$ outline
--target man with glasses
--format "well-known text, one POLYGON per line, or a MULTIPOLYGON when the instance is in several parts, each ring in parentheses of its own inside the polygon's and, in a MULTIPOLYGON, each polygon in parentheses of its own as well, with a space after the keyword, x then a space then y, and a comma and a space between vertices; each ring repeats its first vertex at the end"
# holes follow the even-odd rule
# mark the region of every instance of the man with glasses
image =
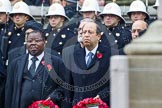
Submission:
POLYGON ((55 102, 55 103, 60 105, 61 100, 63 97, 63 90, 59 87, 58 82, 55 82, 53 78, 57 78, 57 76, 59 77, 63 80, 65 79, 64 78, 63 74, 65 70, 62 60, 56 56, 46 53, 45 48, 45 38, 41 30, 33 30, 26 35, 26 46, 28 53, 18 57, 12 61, 8 68, 8 72, 6 85, 5 104, 5 108, 26 108, 35 101, 41 100, 50 99, 55 102), (56 76, 52 76, 53 74, 56 75, 56 76))

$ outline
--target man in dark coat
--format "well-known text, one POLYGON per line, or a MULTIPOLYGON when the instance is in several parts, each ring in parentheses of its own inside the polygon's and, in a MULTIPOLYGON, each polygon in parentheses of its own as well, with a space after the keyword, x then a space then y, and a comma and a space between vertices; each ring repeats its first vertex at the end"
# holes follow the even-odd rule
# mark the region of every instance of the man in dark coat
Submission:
POLYGON ((29 54, 25 54, 13 60, 11 64, 9 65, 8 70, 6 86, 5 103, 5 108, 27 108, 32 102, 40 100, 49 98, 51 99, 58 104, 62 96, 63 98, 63 92, 61 88, 59 87, 58 82, 55 82, 57 78, 61 78, 64 79, 63 75, 62 74, 64 71, 64 66, 62 60, 57 57, 49 54, 44 51, 45 45, 45 38, 42 33, 43 32, 36 30, 38 31, 33 31, 28 34, 26 40, 26 44, 28 51, 29 54), (32 61, 34 57, 35 61, 32 61))
POLYGON ((98 95, 105 102, 109 105, 109 100, 110 102, 109 95, 110 94, 109 87, 109 62, 111 54, 111 50, 110 47, 105 46, 101 44, 99 44, 99 41, 101 37, 101 32, 98 27, 96 23, 92 22, 87 22, 84 26, 82 30, 82 40, 84 47, 83 49, 80 45, 80 44, 73 45, 68 47, 63 50, 63 60, 65 64, 66 68, 70 71, 67 71, 66 80, 68 84, 71 84, 72 88, 68 88, 66 89, 70 92, 66 94, 65 99, 66 97, 68 102, 72 101, 72 106, 73 105, 85 98, 91 97, 95 97, 98 95), (91 53, 92 55, 89 54, 91 53))

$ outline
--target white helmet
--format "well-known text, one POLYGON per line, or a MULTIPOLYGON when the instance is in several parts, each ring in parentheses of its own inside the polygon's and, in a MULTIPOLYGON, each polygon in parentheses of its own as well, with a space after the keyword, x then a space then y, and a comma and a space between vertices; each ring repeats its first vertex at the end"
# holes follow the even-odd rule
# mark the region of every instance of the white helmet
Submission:
POLYGON ((80 12, 84 12, 91 11, 100 12, 99 5, 97 1, 98 0, 84 0, 82 7, 80 11, 80 12))
POLYGON ((149 16, 147 12, 146 11, 146 7, 144 3, 145 2, 143 2, 140 0, 136 0, 132 2, 130 6, 129 11, 127 13, 130 18, 131 13, 134 12, 141 12, 146 14, 146 19, 149 19, 149 16))
POLYGON ((105 6, 102 13, 100 13, 100 16, 105 16, 103 15, 110 14, 115 15, 119 17, 120 17, 121 21, 119 22, 124 23, 125 23, 125 19, 122 17, 121 12, 121 8, 119 7, 120 6, 113 2, 111 3, 109 3, 106 5, 105 6))
POLYGON ((156 9, 159 5, 159 0, 156 0, 155 5, 153 5, 153 9, 154 7, 156 9))
POLYGON ((9 0, 0 0, 0 12, 9 12, 10 14, 11 10, 11 4, 9 0))
POLYGON ((53 3, 49 8, 48 13, 46 16, 47 17, 55 15, 59 15, 64 17, 68 20, 70 19, 65 15, 65 11, 63 6, 61 4, 57 3, 53 3))
POLYGON ((10 14, 12 16, 15 14, 20 13, 25 14, 29 16, 30 16, 31 19, 35 19, 34 18, 30 13, 29 7, 25 2, 21 1, 16 3, 15 3, 12 10, 10 14))

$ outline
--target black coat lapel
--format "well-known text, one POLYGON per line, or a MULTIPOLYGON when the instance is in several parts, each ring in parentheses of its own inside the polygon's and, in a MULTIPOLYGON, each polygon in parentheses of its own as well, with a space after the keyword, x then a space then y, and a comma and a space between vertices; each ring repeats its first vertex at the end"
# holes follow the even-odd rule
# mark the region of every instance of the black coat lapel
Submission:
POLYGON ((81 69, 86 69, 87 67, 85 60, 85 49, 80 47, 78 44, 75 49, 73 50, 75 50, 74 53, 74 59, 76 64, 80 66, 79 67, 83 68, 81 69))
POLYGON ((21 57, 20 62, 19 60, 18 65, 17 75, 18 81, 17 79, 18 83, 14 85, 18 85, 16 87, 16 91, 14 92, 16 92, 15 96, 18 97, 13 101, 16 101, 14 102, 16 107, 17 105, 18 107, 19 103, 15 104, 17 103, 15 102, 19 102, 21 96, 20 95, 22 83, 22 79, 24 71, 25 71, 25 67, 27 62, 28 55, 26 54, 25 56, 21 57))

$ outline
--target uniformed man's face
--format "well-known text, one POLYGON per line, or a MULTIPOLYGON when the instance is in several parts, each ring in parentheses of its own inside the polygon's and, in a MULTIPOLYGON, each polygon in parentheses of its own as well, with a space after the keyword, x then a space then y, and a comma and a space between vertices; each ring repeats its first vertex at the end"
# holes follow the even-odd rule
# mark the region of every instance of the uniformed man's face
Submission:
POLYGON ((83 18, 84 20, 84 18, 88 18, 95 19, 96 16, 94 11, 88 11, 86 12, 82 12, 83 18))
POLYGON ((59 28, 63 26, 64 18, 65 17, 59 16, 50 16, 49 18, 49 22, 52 28, 59 28))
POLYGON ((120 20, 118 16, 109 14, 110 15, 107 14, 106 16, 105 14, 103 20, 105 25, 110 28, 117 26, 120 20))
POLYGON ((29 18, 27 15, 23 14, 14 14, 13 17, 13 21, 16 25, 22 27, 20 26, 24 26, 24 25, 29 18))
POLYGON ((32 32, 30 33, 29 33, 26 40, 27 42, 26 41, 26 46, 28 50, 31 55, 36 56, 40 55, 44 50, 45 44, 45 40, 44 40, 39 32, 32 32))
POLYGON ((6 13, 0 13, 0 23, 6 23, 8 19, 6 13))
POLYGON ((143 20, 144 21, 146 17, 146 16, 144 13, 140 12, 132 12, 131 14, 131 18, 132 22, 134 22, 138 20, 143 20))
POLYGON ((98 43, 100 39, 101 35, 99 34, 97 34, 96 30, 97 32, 97 25, 95 23, 91 22, 87 22, 83 27, 82 34, 82 41, 85 47, 90 50, 94 49, 98 43))

